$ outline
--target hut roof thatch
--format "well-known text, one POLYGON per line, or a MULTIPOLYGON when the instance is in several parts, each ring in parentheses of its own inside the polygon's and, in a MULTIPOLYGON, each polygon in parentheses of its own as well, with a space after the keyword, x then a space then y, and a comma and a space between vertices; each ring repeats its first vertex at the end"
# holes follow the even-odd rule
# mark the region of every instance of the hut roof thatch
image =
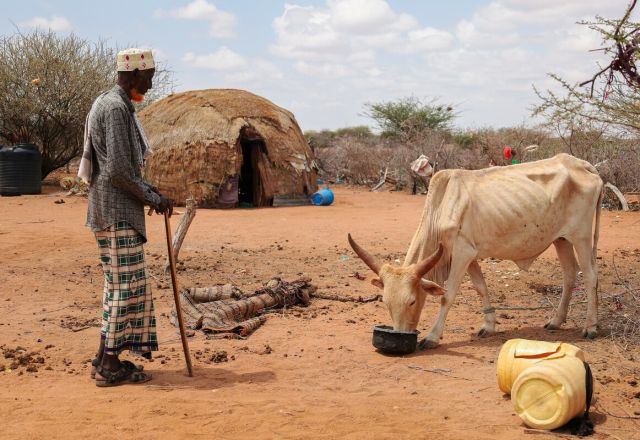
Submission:
POLYGON ((262 170, 266 197, 271 197, 275 194, 299 194, 315 189, 315 176, 313 155, 292 113, 259 96, 246 91, 234 89, 209 89, 185 92, 173 95, 150 105, 140 113, 140 119, 154 151, 147 164, 145 172, 147 178, 169 193, 177 200, 183 201, 187 196, 194 196, 200 202, 215 198, 219 187, 229 176, 238 174, 242 165, 242 155, 241 140, 261 139, 266 149, 265 159, 268 163, 267 170, 262 170), (298 183, 292 183, 291 174, 295 175, 298 183))

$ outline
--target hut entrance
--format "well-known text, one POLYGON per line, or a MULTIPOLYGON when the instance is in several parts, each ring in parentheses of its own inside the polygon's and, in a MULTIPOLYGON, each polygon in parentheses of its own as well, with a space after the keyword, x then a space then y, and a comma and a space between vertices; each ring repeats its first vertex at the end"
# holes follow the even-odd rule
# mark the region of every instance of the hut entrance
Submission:
POLYGON ((240 141, 242 149, 243 162, 241 167, 240 176, 238 200, 241 206, 252 206, 257 207, 263 205, 262 200, 262 185, 259 167, 259 163, 263 152, 266 152, 266 147, 262 138, 256 137, 241 137, 240 141))

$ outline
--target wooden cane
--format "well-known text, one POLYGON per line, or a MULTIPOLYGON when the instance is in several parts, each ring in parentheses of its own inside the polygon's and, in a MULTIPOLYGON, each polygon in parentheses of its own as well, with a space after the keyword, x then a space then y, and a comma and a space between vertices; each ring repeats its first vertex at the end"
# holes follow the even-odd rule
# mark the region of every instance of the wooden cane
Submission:
POLYGON ((174 254, 171 234, 170 223, 168 212, 164 211, 164 217, 168 251, 171 270, 171 276, 176 310, 179 326, 183 349, 189 377, 193 376, 192 366, 182 313, 180 302, 174 254))

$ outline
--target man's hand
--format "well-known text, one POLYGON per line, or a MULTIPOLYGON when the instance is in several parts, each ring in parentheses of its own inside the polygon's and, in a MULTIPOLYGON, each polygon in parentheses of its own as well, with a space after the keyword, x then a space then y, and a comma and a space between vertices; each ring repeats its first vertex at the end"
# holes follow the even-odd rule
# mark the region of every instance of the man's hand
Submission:
POLYGON ((161 195, 160 196, 160 202, 158 206, 154 207, 155 212, 159 214, 163 214, 167 212, 169 217, 171 216, 173 211, 174 201, 161 195))

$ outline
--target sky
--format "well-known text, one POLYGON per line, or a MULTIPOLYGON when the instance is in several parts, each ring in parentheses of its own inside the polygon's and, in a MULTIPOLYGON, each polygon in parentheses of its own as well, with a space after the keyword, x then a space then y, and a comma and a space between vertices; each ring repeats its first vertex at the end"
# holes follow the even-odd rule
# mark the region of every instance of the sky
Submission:
POLYGON ((292 0, 284 1, 268 0, 115 0, 100 2, 69 0, 0 0, 0 36, 40 27, 65 35, 71 32, 90 41, 104 40, 116 47, 147 47, 175 73, 176 91, 212 88, 239 88, 258 94, 293 112, 303 131, 376 124, 364 115, 366 103, 384 102, 412 96, 425 102, 435 99, 444 104, 452 104, 458 114, 455 124, 461 128, 503 127, 523 124, 532 126, 531 107, 539 102, 532 88, 558 90, 548 73, 556 73, 573 83, 591 78, 605 54, 592 50, 602 46, 598 34, 575 22, 598 15, 613 18, 623 16, 628 0, 292 0))

